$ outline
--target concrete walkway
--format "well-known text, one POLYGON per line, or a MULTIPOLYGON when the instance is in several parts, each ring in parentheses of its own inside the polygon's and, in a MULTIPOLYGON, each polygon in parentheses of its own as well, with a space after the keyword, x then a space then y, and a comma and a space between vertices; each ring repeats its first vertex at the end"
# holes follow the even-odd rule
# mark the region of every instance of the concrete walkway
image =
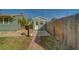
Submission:
POLYGON ((24 29, 16 31, 1 31, 0 33, 0 37, 5 37, 16 36, 22 36, 21 33, 25 33, 27 36, 27 31, 24 29))
MULTIPOLYGON (((44 48, 36 43, 35 40, 36 40, 36 36, 40 36, 38 37, 43 36, 49 36, 48 32, 44 31, 33 31, 31 34, 31 38, 32 40, 28 48, 28 50, 44 50, 44 48)), ((37 39, 38 39, 38 38, 37 37, 37 39)))
POLYGON ((12 32, 0 32, 0 37, 5 37, 16 36, 23 36, 19 34, 20 33, 12 32))
POLYGON ((48 32, 46 31, 34 31, 29 35, 34 36, 50 36, 48 32))
POLYGON ((32 40, 28 48, 28 50, 43 50, 45 49, 36 43, 35 42, 35 36, 32 36, 31 38, 32 40))

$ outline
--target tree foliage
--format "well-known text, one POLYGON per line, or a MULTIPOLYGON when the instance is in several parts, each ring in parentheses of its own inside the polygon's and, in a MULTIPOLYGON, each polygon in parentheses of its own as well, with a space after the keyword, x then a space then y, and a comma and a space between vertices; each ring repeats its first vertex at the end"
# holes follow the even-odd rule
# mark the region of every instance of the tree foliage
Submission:
POLYGON ((26 26, 29 26, 31 24, 31 20, 28 18, 26 18, 22 17, 24 18, 18 20, 18 22, 22 27, 26 26))
POLYGON ((18 20, 18 22, 21 26, 22 27, 26 29, 27 31, 28 29, 28 36, 27 34, 28 38, 30 36, 29 32, 30 26, 32 22, 31 19, 27 18, 26 18, 22 17, 24 18, 18 20))

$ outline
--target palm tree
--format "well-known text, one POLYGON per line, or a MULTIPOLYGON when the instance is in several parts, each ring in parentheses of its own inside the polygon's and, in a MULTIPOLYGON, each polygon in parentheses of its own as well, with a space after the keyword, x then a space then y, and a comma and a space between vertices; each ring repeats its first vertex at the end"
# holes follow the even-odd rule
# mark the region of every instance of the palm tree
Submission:
POLYGON ((18 22, 21 26, 21 27, 26 29, 27 31, 28 29, 28 35, 27 35, 29 38, 29 27, 32 21, 30 20, 32 19, 26 18, 22 17, 24 18, 18 20, 18 22))

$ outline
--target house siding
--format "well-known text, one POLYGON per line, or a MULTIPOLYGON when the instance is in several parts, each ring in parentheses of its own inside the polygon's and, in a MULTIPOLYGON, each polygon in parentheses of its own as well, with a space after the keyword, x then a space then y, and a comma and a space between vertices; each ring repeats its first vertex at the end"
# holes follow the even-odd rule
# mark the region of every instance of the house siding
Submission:
POLYGON ((0 27, 0 31, 15 31, 19 29, 20 27, 19 23, 18 25, 18 20, 16 20, 11 22, 8 24, 9 23, 2 24, 1 22, 0 27))
POLYGON ((34 18, 33 19, 33 29, 38 30, 45 30, 45 26, 44 26, 46 23, 46 19, 45 19, 42 17, 36 17, 34 18), (36 22, 38 22, 38 25, 36 25, 36 22), (43 22, 43 24, 40 23, 43 22), (38 29, 35 28, 38 27, 38 29))

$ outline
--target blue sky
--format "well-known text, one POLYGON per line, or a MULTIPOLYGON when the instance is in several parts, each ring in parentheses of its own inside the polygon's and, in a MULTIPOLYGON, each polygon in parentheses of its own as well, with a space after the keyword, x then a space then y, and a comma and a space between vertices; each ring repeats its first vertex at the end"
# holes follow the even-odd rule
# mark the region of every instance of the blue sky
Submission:
POLYGON ((1 8, 0 13, 9 14, 16 14, 23 13, 29 15, 31 17, 42 16, 47 18, 50 19, 54 17, 61 17, 73 14, 79 13, 79 10, 77 9, 2 9, 1 8))

